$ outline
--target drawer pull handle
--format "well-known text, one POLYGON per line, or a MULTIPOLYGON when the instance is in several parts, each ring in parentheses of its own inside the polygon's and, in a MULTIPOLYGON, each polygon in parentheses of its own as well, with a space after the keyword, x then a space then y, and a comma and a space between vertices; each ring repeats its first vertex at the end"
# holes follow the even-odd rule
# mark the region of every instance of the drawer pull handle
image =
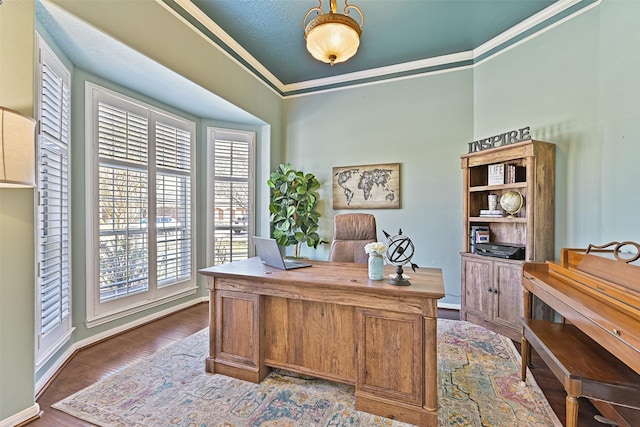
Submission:
POLYGON ((613 329, 612 331, 614 335, 618 336, 622 335, 621 334, 620 330, 616 329, 613 329))

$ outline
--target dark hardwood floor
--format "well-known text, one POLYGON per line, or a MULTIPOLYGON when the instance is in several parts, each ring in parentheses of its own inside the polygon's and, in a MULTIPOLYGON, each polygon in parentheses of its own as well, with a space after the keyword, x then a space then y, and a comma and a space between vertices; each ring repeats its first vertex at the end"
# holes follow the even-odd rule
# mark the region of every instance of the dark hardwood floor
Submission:
POLYGON ((93 425, 51 408, 52 404, 120 370, 130 364, 145 358, 162 348, 178 341, 208 326, 208 303, 201 303, 98 343, 77 352, 37 399, 42 413, 41 418, 30 423, 30 427, 46 426, 67 427, 91 426, 93 425))
MULTIPOLYGON (((44 426, 63 426, 67 427, 90 426, 92 425, 51 408, 52 404, 89 385, 118 371, 128 365, 144 358, 161 348, 178 341, 208 326, 208 304, 203 303, 126 332, 81 350, 75 355, 49 384, 37 400, 42 410, 41 418, 31 422, 29 426, 39 427, 44 426)), ((533 373, 535 378, 561 422, 565 423, 565 393, 560 383, 535 352, 532 359, 534 366, 533 373)), ((583 427, 599 427, 603 425, 592 418, 597 412, 590 402, 581 400, 578 426, 583 427)), ((459 319, 459 313, 455 310, 439 310, 439 317, 450 319, 459 319)))

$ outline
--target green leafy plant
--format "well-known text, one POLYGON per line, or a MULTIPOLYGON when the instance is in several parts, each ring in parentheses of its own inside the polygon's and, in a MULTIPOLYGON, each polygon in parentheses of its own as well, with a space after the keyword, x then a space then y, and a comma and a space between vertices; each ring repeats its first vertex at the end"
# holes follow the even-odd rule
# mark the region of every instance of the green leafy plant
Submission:
POLYGON ((280 246, 295 246, 294 257, 299 257, 302 243, 306 243, 309 247, 316 248, 321 243, 325 242, 317 233, 320 214, 317 210, 318 196, 317 190, 321 187, 315 175, 293 169, 289 163, 279 165, 271 175, 267 183, 271 189, 270 212, 270 219, 273 226, 273 236, 280 246))

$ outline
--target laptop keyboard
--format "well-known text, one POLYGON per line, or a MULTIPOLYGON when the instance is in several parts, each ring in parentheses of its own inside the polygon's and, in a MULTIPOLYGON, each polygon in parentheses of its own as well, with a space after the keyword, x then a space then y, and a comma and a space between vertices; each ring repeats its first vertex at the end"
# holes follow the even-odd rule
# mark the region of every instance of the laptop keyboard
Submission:
POLYGON ((308 266, 308 264, 306 263, 290 260, 284 260, 285 265, 290 267, 303 266, 308 266))

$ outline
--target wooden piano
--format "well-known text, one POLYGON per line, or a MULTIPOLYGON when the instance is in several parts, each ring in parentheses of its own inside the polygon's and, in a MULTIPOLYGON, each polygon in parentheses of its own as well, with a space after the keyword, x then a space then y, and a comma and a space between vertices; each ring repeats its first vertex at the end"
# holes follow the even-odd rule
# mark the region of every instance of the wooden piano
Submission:
POLYGON ((640 426, 640 264, 640 244, 633 242, 614 242, 601 246, 590 245, 587 249, 562 249, 559 262, 526 263, 523 270, 524 308, 522 347, 522 378, 524 382, 532 346, 562 383, 566 392, 566 426, 573 427, 577 425, 579 396, 589 398, 601 414, 605 423, 622 426, 640 426), (534 295, 555 310, 560 317, 557 322, 532 319, 532 299, 534 295))

